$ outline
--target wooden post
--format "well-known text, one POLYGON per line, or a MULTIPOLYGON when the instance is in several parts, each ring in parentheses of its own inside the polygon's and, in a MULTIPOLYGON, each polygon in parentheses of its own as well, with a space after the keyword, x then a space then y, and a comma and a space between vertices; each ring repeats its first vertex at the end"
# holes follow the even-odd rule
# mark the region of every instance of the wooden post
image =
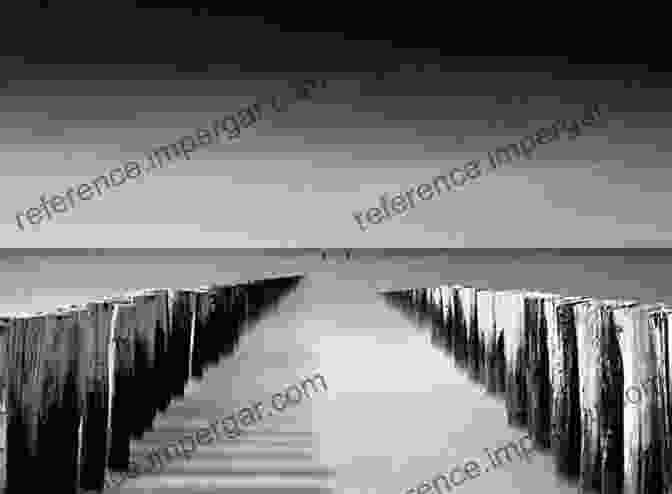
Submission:
POLYGON ((445 340, 444 333, 445 329, 444 310, 443 306, 444 304, 442 287, 435 288, 434 312, 435 310, 434 322, 432 326, 431 341, 434 346, 441 350, 444 348, 445 340))
POLYGON ((136 350, 139 345, 139 336, 136 305, 130 302, 126 303, 119 301, 96 306, 102 324, 109 320, 109 338, 113 341, 125 341, 127 344, 116 344, 113 362, 114 372, 110 388, 110 405, 109 426, 110 430, 108 464, 111 471, 125 471, 129 468, 130 452, 130 443, 132 435, 132 431, 136 429, 138 420, 136 401, 138 389, 136 382, 136 350))
POLYGON ((500 302, 497 306, 496 319, 498 326, 502 326, 506 360, 506 393, 507 423, 511 426, 526 427, 528 423, 527 408, 528 393, 527 388, 527 354, 526 341, 524 337, 524 301, 523 296, 520 292, 508 293, 501 294, 500 302))
POLYGON ((0 468, 4 473, 6 470, 5 466, 6 454, 6 433, 7 397, 8 360, 9 356, 8 352, 9 336, 13 322, 13 317, 0 317, 0 468))
POLYGON ((601 389, 600 382, 602 363, 602 356, 600 350, 601 323, 600 308, 595 302, 585 302, 574 306, 574 314, 577 333, 577 343, 579 366, 579 375, 580 405, 582 412, 582 436, 580 486, 580 492, 601 492, 601 464, 602 458, 600 444, 600 419, 599 408, 601 389), (588 416, 592 420, 585 420, 588 416))
POLYGON ((156 389, 156 394, 152 408, 154 411, 151 418, 152 424, 156 411, 166 411, 170 403, 170 381, 168 377, 170 373, 169 368, 171 364, 168 360, 169 324, 170 322, 169 316, 170 312, 169 307, 169 295, 168 291, 164 289, 153 290, 147 294, 150 298, 152 323, 155 329, 154 361, 153 374, 152 380, 156 389))
POLYGON ((443 344, 442 346, 445 352, 452 354, 454 346, 453 327, 454 309, 453 311, 454 291, 452 287, 444 285, 441 286, 442 296, 442 305, 443 313, 441 331, 441 339, 443 344))
POLYGON ((240 334, 234 323, 233 311, 233 295, 234 291, 233 287, 226 287, 219 293, 218 307, 220 324, 220 330, 223 337, 220 347, 225 355, 231 354, 237 346, 239 340, 240 334))
POLYGON ((242 325, 247 322, 249 316, 250 308, 250 288, 249 283, 243 283, 241 286, 241 290, 243 298, 243 302, 242 319, 243 323, 242 325))
POLYGON ((36 420, 39 416, 37 457, 50 486, 59 492, 78 493, 79 487, 79 466, 80 448, 79 441, 84 390, 80 388, 80 364, 81 360, 80 341, 81 335, 74 312, 53 313, 34 319, 36 330, 44 334, 44 350, 38 358, 40 368, 38 382, 33 398, 39 405, 40 413, 34 415, 36 420))
POLYGON ((171 368, 171 393, 172 397, 184 396, 184 389, 189 379, 190 348, 191 338, 191 328, 193 308, 190 302, 191 294, 186 290, 176 290, 174 293, 174 300, 172 306, 171 329, 169 345, 169 349, 171 368))
POLYGON ((578 480, 580 472, 581 428, 581 409, 579 395, 579 378, 577 340, 573 306, 567 301, 549 299, 545 305, 546 320, 548 325, 548 346, 551 386, 551 449, 555 458, 556 472, 560 477, 570 480, 578 480))
POLYGON ((660 470, 660 476, 657 480, 662 488, 666 486, 670 489, 670 474, 672 455, 670 454, 671 424, 669 420, 671 411, 669 390, 669 376, 667 372, 669 357, 667 315, 662 307, 651 307, 648 312, 648 323, 654 360, 653 364, 654 373, 648 382, 642 383, 642 393, 648 393, 652 401, 654 418, 654 429, 658 431, 654 443, 655 447, 650 456, 654 463, 652 469, 656 467, 655 463, 657 462, 660 470))
POLYGON ((468 343, 467 324, 464 306, 462 302, 462 287, 454 289, 452 306, 453 312, 452 330, 454 338, 454 349, 455 363, 461 368, 466 368, 468 364, 468 343))
POLYGON ((541 450, 550 449, 551 383, 549 373, 548 333, 545 309, 546 296, 529 294, 524 297, 524 334, 527 357, 526 374, 527 404, 528 429, 535 444, 535 449, 541 450))
POLYGON ((441 291, 439 287, 433 287, 432 290, 432 301, 431 305, 432 319, 432 328, 438 327, 442 325, 442 296, 441 291))
POLYGON ((661 462, 662 450, 661 434, 664 415, 660 405, 660 393, 656 393, 658 374, 654 333, 649 326, 649 311, 647 307, 638 306, 616 310, 614 314, 615 324, 620 328, 619 335, 623 355, 624 393, 624 494, 642 494, 652 492, 661 492, 663 479, 661 462))
POLYGON ((196 350, 196 338, 198 315, 198 293, 192 290, 189 294, 189 298, 191 310, 191 319, 189 335, 189 349, 188 378, 191 379, 194 375, 193 370, 196 364, 194 358, 196 350))
POLYGON ((622 464, 622 409, 621 405, 623 384, 622 353, 616 338, 617 330, 612 321, 612 308, 601 302, 594 300, 574 305, 574 312, 577 335, 577 343, 579 366, 580 398, 582 413, 582 441, 580 487, 581 492, 613 492, 618 493, 622 491, 621 475, 618 471, 622 464))
POLYGON ((465 319, 467 331, 467 358, 469 362, 469 370, 471 378, 477 382, 484 383, 481 373, 483 356, 481 352, 481 344, 479 336, 477 301, 477 289, 470 287, 466 287, 462 289, 463 299, 462 299, 465 311, 465 319))
POLYGON ((662 308, 660 318, 661 330, 663 342, 662 343, 665 362, 662 367, 665 401, 664 405, 665 415, 665 431, 664 435, 665 439, 663 464, 664 466, 664 482, 667 487, 668 491, 672 491, 672 310, 662 308))
POLYGON ((12 494, 25 492, 32 487, 39 488, 35 476, 23 477, 23 472, 37 470, 36 422, 30 417, 38 414, 38 407, 28 399, 36 385, 37 355, 42 351, 44 332, 36 336, 30 316, 20 316, 13 319, 9 330, 7 350, 7 402, 6 471, 5 494, 12 494))
POLYGON ((84 392, 83 402, 84 408, 82 423, 80 466, 80 486, 87 490, 100 490, 104 488, 105 472, 107 461, 108 403, 109 399, 108 370, 109 320, 106 325, 94 304, 89 304, 75 311, 76 317, 75 322, 80 332, 80 366, 81 386, 84 392))
POLYGON ((87 374, 87 410, 83 423, 83 447, 81 487, 88 490, 99 490, 104 488, 111 440, 111 402, 113 392, 111 378, 115 371, 114 354, 111 354, 114 342, 112 338, 112 304, 100 301, 88 303, 86 307, 87 329, 85 333, 89 335, 86 339, 87 360, 86 364, 87 374))
POLYGON ((233 334, 235 329, 229 320, 230 315, 228 312, 229 301, 227 296, 230 287, 224 286, 214 286, 210 288, 210 294, 211 315, 207 334, 208 338, 207 346, 210 351, 207 357, 207 362, 216 362, 220 354, 225 355, 233 351, 233 334))
POLYGON ((249 296, 248 303, 247 326, 250 327, 256 323, 262 307, 262 300, 263 288, 266 282, 257 280, 252 280, 247 284, 248 298, 249 296))
POLYGON ((155 354, 157 335, 156 323, 154 312, 154 296, 144 293, 132 295, 131 300, 136 306, 137 335, 135 343, 134 363, 135 367, 133 384, 136 404, 136 417, 135 424, 132 430, 132 437, 139 440, 147 430, 151 429, 156 409, 157 398, 156 389, 154 385, 155 371, 155 354))
POLYGON ((494 393, 503 397, 506 395, 506 357, 503 326, 497 320, 498 306, 502 299, 497 292, 492 291, 491 296, 490 308, 492 323, 492 330, 489 359, 492 370, 492 388, 494 393))
POLYGON ((206 331, 207 341, 206 346, 208 352, 205 358, 207 364, 212 364, 217 362, 220 355, 224 354, 232 339, 231 336, 234 329, 226 322, 226 299, 225 295, 227 287, 214 285, 209 289, 209 299, 210 313, 207 332, 206 331))
POLYGON ((217 334, 212 320, 213 303, 212 286, 202 288, 198 295, 199 305, 198 319, 199 329, 198 335, 200 340, 199 349, 201 374, 216 361, 217 351, 215 342, 217 334))
POLYGON ((496 339, 495 324, 495 293, 489 290, 478 290, 477 295, 477 308, 478 318, 479 340, 483 357, 482 362, 482 374, 484 378, 484 383, 487 393, 492 394, 496 394, 498 390, 497 387, 496 339))
POLYGON ((421 306, 422 308, 422 289, 416 287, 413 291, 413 313, 416 327, 420 327, 422 323, 421 306))
POLYGON ((192 376, 199 378, 203 377, 208 354, 207 344, 209 340, 208 335, 208 322, 210 318, 210 298, 207 290, 197 291, 196 298, 196 318, 194 332, 194 348, 192 364, 192 376))

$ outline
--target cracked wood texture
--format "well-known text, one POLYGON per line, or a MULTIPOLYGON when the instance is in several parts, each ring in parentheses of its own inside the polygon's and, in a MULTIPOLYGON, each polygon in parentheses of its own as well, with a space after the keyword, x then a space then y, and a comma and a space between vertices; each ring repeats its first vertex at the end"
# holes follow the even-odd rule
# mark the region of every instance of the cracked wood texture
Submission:
POLYGON ((7 401, 5 466, 5 493, 10 494, 37 491, 47 482, 54 492, 78 494, 80 489, 101 491, 111 471, 129 473, 132 440, 152 429, 155 416, 168 406, 173 398, 182 394, 190 378, 202 376, 206 366, 217 362, 220 357, 231 352, 237 342, 243 323, 257 320, 270 307, 294 288, 303 277, 296 275, 196 290, 146 290, 141 293, 35 315, 4 317, 0 319, 0 344, 1 386, 6 387, 7 401))
POLYGON ((480 289, 474 298, 473 289, 442 285, 435 296, 427 297, 434 289, 413 289, 382 292, 388 303, 403 310, 411 320, 423 321, 428 310, 441 317, 434 324, 432 341, 454 357, 461 367, 468 369, 472 381, 485 387, 488 392, 505 396, 505 414, 510 425, 528 430, 538 450, 549 449, 554 456, 557 476, 577 483, 577 489, 583 493, 618 494, 666 494, 671 492, 672 462, 672 312, 664 308, 645 306, 630 302, 542 295, 520 291, 492 292, 480 289), (472 337, 472 324, 477 324, 477 335, 472 337), (499 369, 505 378, 499 387, 499 369), (427 303, 437 305, 432 309, 427 308, 427 303))

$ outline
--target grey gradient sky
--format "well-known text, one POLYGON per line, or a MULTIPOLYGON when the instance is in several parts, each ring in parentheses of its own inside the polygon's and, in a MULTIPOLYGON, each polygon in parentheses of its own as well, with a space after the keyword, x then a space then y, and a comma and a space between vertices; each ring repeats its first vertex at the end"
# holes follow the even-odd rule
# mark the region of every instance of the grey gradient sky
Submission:
MULTIPOLYGON (((339 33, 289 33, 262 19, 228 21, 193 17, 176 9, 173 22, 165 17, 162 44, 145 38, 140 46, 123 39, 104 39, 112 21, 83 26, 76 34, 61 33, 47 49, 74 57, 68 45, 90 36, 100 54, 87 61, 18 54, 1 59, 7 81, 0 88, 0 153, 3 193, 0 197, 0 235, 4 247, 437 247, 648 247, 672 245, 670 142, 669 85, 636 66, 603 67, 568 65, 565 57, 526 58, 500 57, 469 58, 444 56, 436 49, 403 49, 387 41, 354 41, 339 33), (328 88, 317 90, 312 100, 299 102, 243 131, 239 141, 215 144, 140 180, 128 182, 43 223, 18 230, 15 213, 39 205, 39 194, 64 193, 69 186, 85 183, 127 160, 137 159, 157 145, 165 145, 258 99, 291 94, 290 82, 302 78, 328 79, 328 88), (572 142, 566 138, 538 147, 532 159, 516 161, 455 191, 418 204, 416 208, 361 232, 351 213, 378 206, 380 193, 397 194, 474 159, 486 159, 486 153, 563 118, 581 118, 585 107, 595 103, 605 108, 602 121, 572 142), (201 34, 196 47, 183 35, 184 46, 167 57, 175 43, 167 35, 174 24, 201 34)), ((38 16, 32 21, 49 32, 57 24, 38 16)), ((125 18, 129 33, 144 20, 140 16, 125 18)))

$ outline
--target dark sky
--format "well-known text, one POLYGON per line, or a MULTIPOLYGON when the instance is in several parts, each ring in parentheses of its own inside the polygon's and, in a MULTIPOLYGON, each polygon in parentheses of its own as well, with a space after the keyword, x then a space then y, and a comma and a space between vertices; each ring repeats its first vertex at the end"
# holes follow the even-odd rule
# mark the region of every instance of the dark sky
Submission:
MULTIPOLYGON (((195 15, 191 9, 123 10, 98 5, 75 11, 46 9, 25 14, 6 24, 0 88, 0 152, 3 193, 0 197, 0 235, 4 247, 403 247, 642 247, 670 245, 672 239, 670 143, 670 78, 653 72, 649 65, 601 65, 566 56, 520 57, 469 57, 452 55, 458 51, 433 28, 402 30, 393 22, 381 33, 343 25, 344 32, 317 32, 322 25, 274 18, 243 18, 195 15), (260 99, 291 94, 293 81, 317 77, 329 82, 309 100, 290 105, 285 113, 272 113, 241 133, 240 140, 214 144, 141 179, 125 183, 35 226, 18 229, 16 214, 40 205, 40 195, 64 194, 69 187, 91 182, 94 178, 161 145, 167 144, 260 99), (487 152, 512 143, 560 119, 582 118, 586 108, 598 102, 604 109, 604 117, 575 140, 565 138, 536 148, 532 159, 512 162, 454 191, 417 204, 415 208, 362 231, 352 215, 379 205, 379 195, 402 193, 471 160, 487 160, 487 152)), ((338 16, 328 10, 312 17, 337 25, 338 16)))

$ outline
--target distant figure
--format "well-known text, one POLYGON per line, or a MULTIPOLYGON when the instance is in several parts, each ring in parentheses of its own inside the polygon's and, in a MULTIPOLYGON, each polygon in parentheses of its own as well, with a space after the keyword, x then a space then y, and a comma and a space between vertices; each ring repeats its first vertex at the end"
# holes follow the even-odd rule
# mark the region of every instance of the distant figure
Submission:
POLYGON ((326 261, 327 257, 326 255, 326 251, 322 251, 321 256, 323 261, 326 261))
POLYGON ((350 249, 346 249, 346 260, 350 260, 351 258, 351 251, 350 249))

